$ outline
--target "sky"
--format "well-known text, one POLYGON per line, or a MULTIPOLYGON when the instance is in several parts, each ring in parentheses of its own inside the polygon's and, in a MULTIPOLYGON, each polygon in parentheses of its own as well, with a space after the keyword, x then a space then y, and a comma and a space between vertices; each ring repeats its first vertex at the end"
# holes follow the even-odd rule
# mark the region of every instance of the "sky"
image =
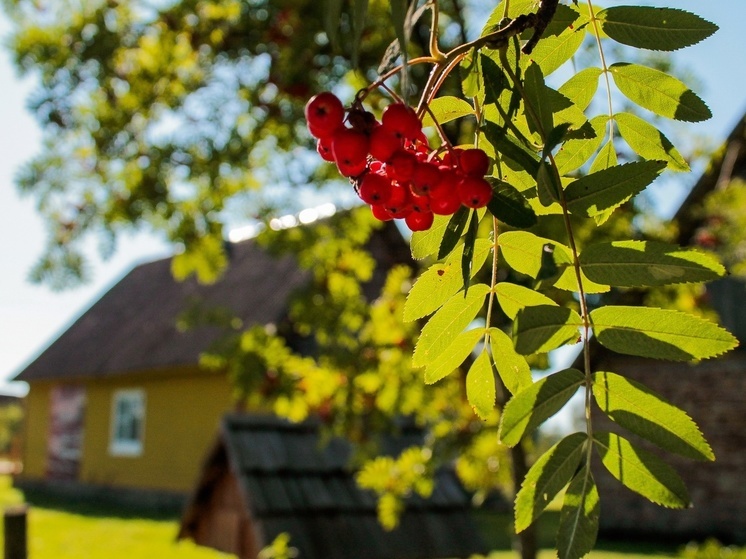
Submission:
MULTIPOLYGON (((30 362, 79 316, 136 264, 167 256, 171 250, 162 241, 144 234, 123 237, 114 256, 105 262, 100 259, 93 244, 90 249, 93 264, 90 284, 73 290, 57 292, 28 281, 29 271, 42 251, 45 241, 45 227, 40 217, 35 211, 33 198, 19 196, 13 180, 21 165, 39 151, 41 135, 35 122, 25 107, 25 101, 34 85, 33 76, 21 80, 13 67, 7 50, 0 48, 0 213, 0 260, 2 268, 0 275, 0 393, 25 394, 25 384, 6 382, 30 362)), ((676 61, 689 69, 702 82, 697 92, 711 108, 714 117, 709 122, 692 125, 689 129, 717 141, 723 140, 746 110, 746 66, 742 60, 746 48, 746 34, 742 28, 746 18, 746 3, 742 0, 660 0, 644 4, 675 7, 693 12, 719 25, 721 30, 704 42, 674 54, 676 61)), ((658 193, 658 201, 680 201, 697 178, 693 173, 679 180, 666 182, 667 191, 658 193)), ((9 22, 0 13, 0 38, 4 40, 10 31, 9 22)), ((608 6, 613 2, 597 2, 608 6)))

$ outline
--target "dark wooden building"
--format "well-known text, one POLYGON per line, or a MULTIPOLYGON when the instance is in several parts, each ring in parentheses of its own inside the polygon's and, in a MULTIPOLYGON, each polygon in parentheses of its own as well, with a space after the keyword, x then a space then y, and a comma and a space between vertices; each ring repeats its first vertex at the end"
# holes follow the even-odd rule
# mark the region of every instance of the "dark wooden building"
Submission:
MULTIPOLYGON (((219 439, 205 464, 197 487, 182 519, 179 538, 189 538, 200 544, 235 554, 242 559, 252 559, 280 533, 288 533, 300 559, 425 559, 466 557, 486 551, 471 515, 470 499, 451 470, 440 470, 433 494, 427 499, 414 496, 408 500, 398 528, 387 532, 377 523, 375 495, 359 488, 349 467, 351 448, 346 441, 337 438, 322 444, 318 426, 315 422, 293 423, 271 416, 231 415, 224 419, 219 439)), ((421 433, 414 429, 405 429, 395 437, 382 440, 382 454, 397 454, 406 447, 421 443, 421 433)))
MULTIPOLYGON (((664 536, 680 539, 715 537, 728 542, 746 543, 746 400, 746 282, 739 278, 728 277, 707 285, 706 297, 724 325, 740 340, 741 346, 723 357, 694 364, 674 363, 615 354, 596 345, 593 369, 597 371, 613 371, 643 383, 689 414, 698 424, 712 447, 716 457, 716 462, 696 462, 663 452, 636 439, 641 445, 660 455, 677 470, 690 490, 693 507, 686 510, 673 510, 662 508, 631 492, 605 472, 599 471, 596 477, 601 497, 601 530, 607 534, 664 536)), ((680 232, 678 242, 683 245, 691 244, 707 224, 700 208, 707 195, 715 190, 728 188, 734 179, 746 180, 746 117, 733 131, 676 215, 680 232)), ((599 412, 593 418, 596 428, 613 431, 615 426, 599 412)))

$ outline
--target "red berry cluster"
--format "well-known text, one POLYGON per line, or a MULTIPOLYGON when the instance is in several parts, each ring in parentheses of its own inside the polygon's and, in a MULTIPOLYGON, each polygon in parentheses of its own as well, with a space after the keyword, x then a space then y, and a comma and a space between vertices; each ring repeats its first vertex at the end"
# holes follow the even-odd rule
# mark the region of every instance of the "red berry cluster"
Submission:
POLYGON ((430 229, 435 215, 452 215, 463 205, 472 208, 486 207, 492 196, 492 189, 484 177, 489 170, 490 160, 482 149, 449 149, 440 156, 430 147, 422 130, 421 122, 412 109, 401 103, 390 104, 384 111, 380 123, 357 103, 347 112, 339 99, 333 93, 325 92, 311 98, 304 109, 309 131, 317 140, 317 151, 324 160, 336 163, 340 173, 353 181, 359 197, 371 207, 374 216, 381 221, 402 218, 413 232, 430 229))

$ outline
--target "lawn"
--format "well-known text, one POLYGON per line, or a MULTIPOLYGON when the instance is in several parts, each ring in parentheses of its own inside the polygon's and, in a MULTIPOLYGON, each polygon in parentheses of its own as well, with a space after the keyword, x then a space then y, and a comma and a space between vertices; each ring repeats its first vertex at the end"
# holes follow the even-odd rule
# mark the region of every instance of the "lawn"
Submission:
MULTIPOLYGON (((190 542, 176 542, 177 522, 176 518, 141 518, 125 513, 77 504, 66 506, 45 502, 31 506, 29 514, 29 558, 37 559, 231 559, 236 557, 196 546, 190 542)), ((659 559, 677 556, 677 546, 647 543, 601 541, 590 557, 594 559, 659 559)), ((516 554, 510 550, 509 521, 506 514, 499 517, 491 515, 478 518, 488 541, 497 551, 490 554, 488 559, 516 559, 516 554)), ((549 559, 557 556, 551 549, 556 528, 557 513, 550 511, 540 519, 539 533, 542 548, 539 559, 549 559)), ((12 488, 9 476, 0 476, 0 509, 23 502, 23 494, 12 488)), ((4 536, 0 531, 0 549, 4 536)))
MULTIPOLYGON (((85 512, 80 512, 81 507, 73 507, 77 512, 66 511, 58 507, 30 506, 28 519, 29 547, 28 551, 30 559, 210 559, 230 559, 236 557, 197 546, 187 541, 176 542, 177 520, 172 518, 137 518, 126 515, 118 515, 112 511, 95 510, 89 507, 85 512)), ((23 502, 23 494, 12 488, 9 476, 0 476, 0 508, 23 502)), ((5 535, 0 532, 0 549, 5 535)))

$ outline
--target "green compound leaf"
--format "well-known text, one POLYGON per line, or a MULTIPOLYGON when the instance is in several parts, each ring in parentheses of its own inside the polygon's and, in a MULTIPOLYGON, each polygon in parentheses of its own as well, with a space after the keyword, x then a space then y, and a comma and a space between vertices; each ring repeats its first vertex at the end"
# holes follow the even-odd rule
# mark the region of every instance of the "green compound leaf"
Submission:
POLYGON ((707 38, 718 30, 718 26, 694 14, 679 9, 636 6, 617 6, 600 11, 597 15, 603 30, 610 38, 625 45, 652 50, 672 51, 693 45, 707 38))
POLYGON ((488 353, 483 350, 478 357, 474 361, 467 374, 466 381, 466 390, 467 400, 479 417, 485 421, 495 406, 496 390, 495 379, 488 353))
POLYGON ((667 450, 697 460, 714 460, 715 456, 696 424, 684 411, 670 404, 659 395, 642 384, 611 372, 598 372, 593 375, 593 394, 600 409, 617 424, 667 450))
POLYGON ((468 208, 462 205, 451 217, 446 226, 442 241, 438 251, 438 259, 442 259, 450 253, 458 243, 462 235, 469 218, 470 213, 468 208))
POLYGON ((661 71, 639 65, 626 63, 615 63, 609 68, 615 83, 619 89, 628 99, 660 116, 677 120, 689 122, 697 122, 708 120, 713 115, 705 103, 681 81, 661 71))
POLYGON ((600 506, 600 499, 597 488, 591 472, 587 465, 584 465, 575 476, 566 490, 560 515, 557 543, 558 559, 578 559, 589 553, 595 545, 599 526, 600 506))
POLYGON ((581 266, 586 275, 594 281, 617 287, 651 287, 672 284, 710 281, 725 275, 725 269, 713 256, 691 249, 684 249, 676 245, 654 241, 615 241, 594 244, 585 248, 579 257, 581 266))
POLYGON ((626 306, 606 306, 593 310, 590 314, 595 337, 601 344, 615 352, 659 359, 665 359, 675 361, 689 361, 714 357, 732 349, 738 345, 736 338, 724 329, 711 322, 683 312, 653 308, 626 306))
POLYGON ((597 151, 605 136, 605 131, 608 121, 608 116, 602 115, 593 118, 589 121, 595 135, 590 138, 571 139, 565 142, 555 157, 555 162, 561 177, 579 168, 587 162, 593 154, 597 151))
POLYGON ((666 166, 665 162, 655 161, 639 161, 608 168, 585 176, 571 183, 567 187, 565 192, 568 207, 572 213, 593 217, 620 205, 652 183, 666 166))
POLYGON ((604 465, 613 476, 629 489, 645 497, 654 503, 671 508, 684 508, 690 506, 690 501, 688 492, 682 480, 674 470, 656 456, 634 445, 629 441, 613 433, 603 432, 596 432, 594 436, 594 445, 604 465))
MULTIPOLYGON (((445 303, 462 287, 461 262, 464 251, 464 245, 462 244, 454 250, 444 262, 434 264, 418 278, 409 293, 404 307, 403 318, 407 322, 421 318, 432 313, 445 303)), ((486 239, 478 239, 475 244, 472 268, 472 277, 482 268, 494 244, 486 239)))
POLYGON ((549 305, 557 305, 553 300, 539 292, 520 285, 507 282, 501 282, 495 285, 495 292, 499 303, 503 311, 509 318, 514 319, 520 310, 528 306, 549 305))
MULTIPOLYGON (((534 49, 531 55, 531 60, 538 64, 545 76, 548 76, 569 60, 577 51, 580 47, 585 37, 585 29, 575 27, 574 29, 569 28, 569 22, 564 30, 559 34, 555 36, 544 36, 534 49)), ((580 15, 574 12, 574 18, 578 18, 580 15)))
MULTIPOLYGON (((541 237, 527 231, 510 231, 501 234, 498 238, 498 244, 503 257, 510 267, 518 272, 536 279, 541 271, 547 248, 553 250, 555 262, 563 263, 572 262, 572 253, 568 247, 555 241, 541 237)), ((559 264, 557 268, 561 268, 559 278, 549 283, 560 289, 571 291, 578 291, 577 281, 574 270, 565 264, 559 264)), ((586 293, 597 293, 609 291, 608 286, 595 283, 583 276, 583 282, 586 293)))
POLYGON ((554 203, 559 201, 559 193, 561 186, 553 168, 548 162, 542 161, 539 166, 536 178, 538 198, 541 204, 545 207, 549 207, 554 203))
POLYGON ((688 172, 690 169, 688 164, 679 152, 662 132, 644 120, 630 113, 621 113, 614 115, 620 134, 634 152, 644 159, 666 161, 668 170, 675 171, 688 172))
POLYGON ((474 109, 469 103, 464 100, 454 96, 444 96, 436 98, 429 103, 430 112, 425 112, 422 121, 422 127, 433 126, 434 124, 431 114, 434 115, 438 123, 442 124, 467 116, 474 116, 474 109))
POLYGON ((460 64, 460 68, 462 76, 461 87, 462 92, 465 97, 484 99, 485 94, 483 85, 480 58, 477 51, 472 51, 466 55, 460 64))
POLYGON ((553 114, 550 105, 547 89, 541 69, 537 64, 531 63, 526 70, 524 76, 524 86, 526 110, 529 126, 532 131, 538 133, 543 140, 549 132, 554 126, 553 114))
POLYGON ((604 170, 612 168, 617 166, 618 162, 616 150, 613 140, 609 139, 602 148, 594 159, 589 170, 589 174, 591 174, 604 170))
POLYGON ((515 394, 532 384, 532 380, 530 368, 525 358, 517 353, 514 348, 512 340, 506 333, 499 329, 494 327, 489 329, 490 345, 492 357, 500 377, 504 385, 511 394, 515 394))
POLYGON ((519 533, 529 527, 539 516, 554 498, 571 480, 582 460, 587 437, 584 433, 573 433, 560 441, 543 454, 529 470, 516 497, 515 504, 515 531, 519 533))
POLYGON ((491 122, 486 122, 483 127, 483 131, 487 140, 493 147, 496 152, 513 161, 523 169, 529 172, 530 175, 535 177, 539 166, 539 160, 536 154, 527 150, 527 148, 512 136, 507 134, 507 132, 491 122))
POLYGON ((543 378, 517 393, 507 403, 502 413, 498 435, 501 442, 510 447, 517 445, 524 436, 530 433, 547 419, 559 411, 569 400, 583 383, 585 379, 584 374, 575 369, 566 369, 543 378))
POLYGON ((410 248, 413 258, 420 260, 437 253, 442 241, 447 226, 452 216, 435 215, 433 224, 429 230, 414 232, 411 237, 410 248))
POLYGON ((482 339, 485 333, 485 329, 472 329, 458 335, 443 353, 441 357, 428 365, 424 374, 424 381, 428 384, 432 384, 447 376, 461 365, 472 352, 478 341, 482 339))
POLYGON ((509 88, 510 84, 501 67, 492 59, 484 55, 480 55, 482 69, 485 86, 485 104, 498 103, 501 95, 503 91, 509 88))
POLYGON ((561 86, 558 91, 573 102, 580 110, 585 110, 590 104, 598 88, 599 77, 602 75, 602 69, 595 67, 589 67, 577 73, 561 86))
POLYGON ((452 297, 428 322, 423 329, 417 342, 413 356, 413 367, 422 367, 434 362, 452 342, 469 324, 474 319, 484 303, 485 296, 489 291, 489 287, 484 284, 478 284, 471 287, 466 297, 459 292, 452 297))
POLYGON ((487 207, 490 213, 501 222, 516 228, 527 228, 531 227, 537 223, 537 216, 524 196, 512 186, 507 183, 493 177, 486 177, 492 187, 493 195, 487 207))
POLYGON ((544 353, 566 344, 573 344, 579 341, 579 329, 582 325, 582 319, 574 310, 552 305, 540 305, 536 306, 526 307, 518 312, 514 324, 513 334, 516 351, 521 354, 544 353))

